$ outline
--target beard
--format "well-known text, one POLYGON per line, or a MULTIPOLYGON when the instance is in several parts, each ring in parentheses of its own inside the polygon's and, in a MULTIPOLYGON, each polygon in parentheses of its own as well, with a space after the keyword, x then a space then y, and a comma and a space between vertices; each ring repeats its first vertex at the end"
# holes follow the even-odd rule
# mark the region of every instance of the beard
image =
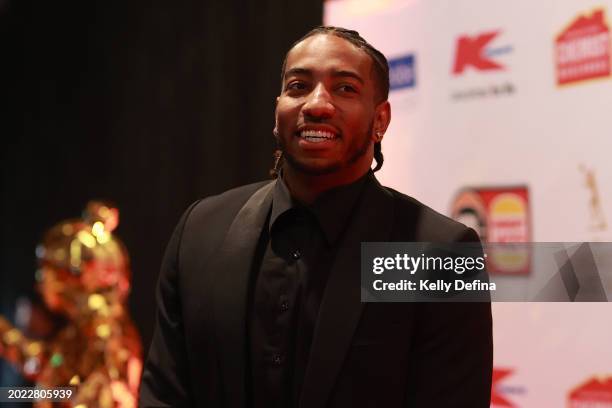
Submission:
POLYGON ((363 136, 363 140, 358 140, 357 143, 359 143, 357 150, 355 150, 346 162, 341 160, 325 167, 315 167, 309 166, 301 162, 288 152, 282 137, 278 138, 279 147, 282 153, 282 158, 286 161, 289 166, 298 171, 313 176, 318 176, 332 174, 356 162, 367 153, 371 143, 370 136, 373 131, 374 119, 369 124, 367 132, 363 136))

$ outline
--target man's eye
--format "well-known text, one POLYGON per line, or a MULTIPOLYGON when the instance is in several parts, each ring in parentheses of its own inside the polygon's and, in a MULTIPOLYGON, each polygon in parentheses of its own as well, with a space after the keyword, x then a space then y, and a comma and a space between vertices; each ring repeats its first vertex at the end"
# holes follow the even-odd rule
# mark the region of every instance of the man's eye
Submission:
POLYGON ((306 86, 304 83, 300 82, 290 82, 286 87, 287 90, 302 90, 306 88, 306 86))
POLYGON ((355 93, 357 92, 356 88, 351 85, 344 84, 346 85, 342 85, 338 88, 343 92, 355 93))

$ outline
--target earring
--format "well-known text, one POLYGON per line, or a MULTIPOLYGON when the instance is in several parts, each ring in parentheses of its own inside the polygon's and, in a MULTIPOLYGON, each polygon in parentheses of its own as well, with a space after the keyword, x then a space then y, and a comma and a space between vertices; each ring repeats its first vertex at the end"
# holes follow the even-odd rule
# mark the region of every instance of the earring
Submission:
POLYGON ((379 131, 377 131, 376 134, 376 138, 379 143, 382 139, 383 137, 383 132, 379 131))

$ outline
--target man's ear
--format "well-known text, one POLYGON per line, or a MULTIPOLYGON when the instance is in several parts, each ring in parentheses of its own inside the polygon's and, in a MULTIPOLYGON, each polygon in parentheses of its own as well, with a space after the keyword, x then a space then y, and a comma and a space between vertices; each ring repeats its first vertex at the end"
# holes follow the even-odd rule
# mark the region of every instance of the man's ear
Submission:
POLYGON ((373 126, 373 134, 372 136, 375 142, 380 142, 382 139, 390 123, 391 117, 391 107, 389 101, 385 101, 380 103, 376 108, 373 126))

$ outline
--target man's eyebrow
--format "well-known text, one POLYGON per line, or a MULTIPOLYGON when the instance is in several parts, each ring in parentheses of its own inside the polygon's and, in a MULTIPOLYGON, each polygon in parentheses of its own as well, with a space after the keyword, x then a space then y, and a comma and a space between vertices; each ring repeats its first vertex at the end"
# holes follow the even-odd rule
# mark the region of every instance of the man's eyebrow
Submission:
MULTIPOLYGON (((361 76, 356 73, 352 71, 344 70, 336 70, 338 71, 333 71, 331 75, 334 77, 348 77, 353 78, 362 84, 366 83, 361 76)), ((288 77, 292 75, 299 75, 312 76, 312 70, 305 68, 291 68, 285 72, 285 77, 288 77)))
POLYGON ((293 75, 302 75, 311 76, 312 74, 311 70, 304 68, 292 68, 288 70, 287 70, 284 75, 286 77, 293 75))
POLYGON ((361 83, 362 85, 364 84, 364 80, 356 73, 352 71, 341 70, 339 71, 334 71, 332 74, 333 77, 349 77, 354 79, 361 83))

